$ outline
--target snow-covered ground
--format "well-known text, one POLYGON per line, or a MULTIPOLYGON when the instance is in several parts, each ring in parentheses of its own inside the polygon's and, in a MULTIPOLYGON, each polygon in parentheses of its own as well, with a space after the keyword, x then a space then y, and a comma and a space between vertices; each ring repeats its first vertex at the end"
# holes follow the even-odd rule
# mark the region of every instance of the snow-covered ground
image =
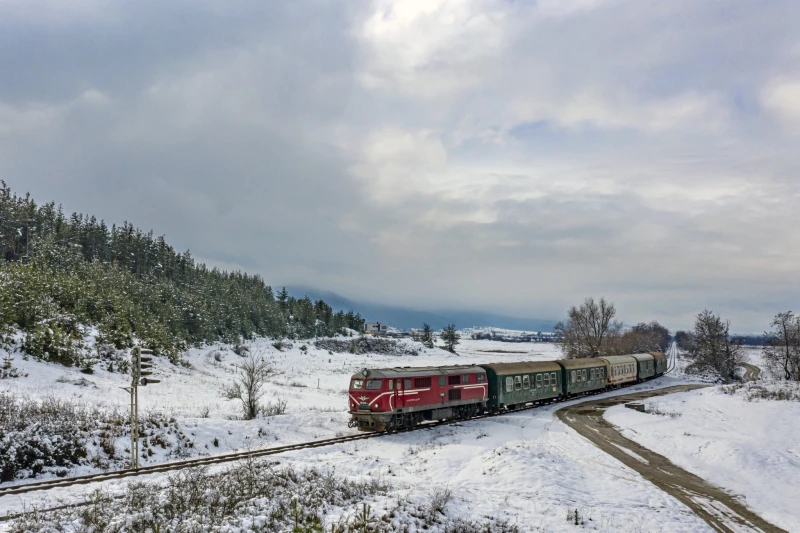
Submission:
MULTIPOLYGON (((453 493, 446 515, 490 522, 505 521, 523 531, 574 531, 577 526, 567 521, 568 511, 578 509, 587 530, 615 532, 653 532, 710 531, 709 527, 691 511, 560 423, 552 414, 564 403, 493 418, 275 456, 274 460, 299 469, 314 467, 353 479, 381 478, 391 489, 371 502, 375 513, 399 517, 408 516, 427 504, 436 488, 448 487, 453 493)), ((141 389, 141 409, 176 418, 179 429, 195 443, 186 453, 217 453, 250 447, 275 445, 353 433, 347 426, 347 388, 349 376, 365 367, 418 366, 558 359, 561 355, 557 346, 550 344, 462 340, 457 356, 439 349, 427 350, 414 343, 418 356, 334 353, 315 348, 313 342, 293 342, 292 348, 277 350, 268 339, 251 343, 250 352, 263 353, 277 372, 270 379, 263 402, 288 401, 287 414, 243 422, 238 404, 222 397, 221 388, 233 379, 234 365, 242 359, 224 345, 193 349, 186 356, 191 368, 174 366, 163 360, 156 361, 156 373, 163 382, 141 389)), ((99 370, 91 376, 55 365, 22 360, 17 353, 14 364, 29 376, 0 381, 0 391, 71 399, 125 412, 128 406, 128 395, 119 388, 129 380, 126 376, 99 370)), ((745 489, 757 466, 767 468, 766 453, 753 469, 712 469, 729 477, 707 478, 748 497, 748 503, 779 524, 790 523, 798 531, 797 512, 777 505, 756 507, 757 499, 769 499, 766 474, 749 495, 745 489)), ((678 419, 617 409, 610 415, 659 435, 677 432, 670 424, 690 420, 688 414, 678 419)), ((54 499, 79 500, 88 488, 76 488, 38 496, 0 498, 0 515, 26 505, 48 506, 54 499)), ((732 415, 753 405, 712 391, 679 396, 700 399, 699 406, 712 405, 732 415), (720 404, 709 404, 708 397, 720 404)), ((777 412, 768 405, 765 412, 746 416, 748 420, 760 418, 759 432, 750 432, 748 447, 763 441, 759 434, 777 412)), ((686 442, 696 442, 692 426, 711 427, 698 407, 697 417, 679 429, 691 433, 686 442)), ((621 392, 674 385, 684 380, 666 377, 621 392)), ((732 442, 741 431, 734 426, 718 427, 717 441, 732 442)), ((798 471, 797 457, 790 463, 791 452, 784 452, 783 476, 798 471)), ((791 438, 800 443, 796 429, 776 427, 788 449, 791 438)), ((644 443, 659 452, 666 444, 654 436, 644 443)), ((129 441, 121 436, 116 445, 123 456, 129 441)), ((797 486, 787 484, 782 497, 787 500, 797 486)), ((142 464, 166 458, 158 453, 142 464)), ((694 410, 692 400, 679 405, 694 410)), ((694 465, 675 461, 692 471, 694 465)), ((673 402, 672 396, 655 401, 673 402)), ((87 466, 70 474, 89 471, 87 466)))
POLYGON ((789 531, 800 531, 800 511, 797 502, 800 488, 800 402, 766 400, 748 401, 745 387, 732 394, 725 394, 720 386, 691 392, 650 399, 644 402, 647 414, 620 406, 609 409, 605 418, 621 429, 623 435, 664 456, 683 468, 721 487, 742 496, 747 506, 768 521, 789 531))
MULTIPOLYGON (((347 427, 347 389, 350 376, 365 367, 378 368, 391 366, 465 364, 501 361, 544 360, 560 358, 560 351, 552 344, 512 344, 500 342, 463 340, 458 355, 436 348, 429 350, 409 340, 398 341, 419 351, 421 355, 401 357, 391 355, 335 353, 315 348, 313 341, 293 341, 279 351, 268 338, 248 344, 249 352, 263 355, 275 372, 266 385, 263 403, 287 402, 286 415, 246 421, 239 420, 242 414, 239 403, 223 398, 222 388, 233 381, 236 364, 243 360, 226 345, 218 345, 189 350, 184 356, 191 366, 187 368, 170 364, 166 359, 154 358, 154 376, 162 383, 140 388, 139 400, 141 413, 154 413, 168 419, 175 418, 193 445, 185 454, 219 453, 252 447, 305 441, 355 432, 347 427)), ((124 414, 129 412, 129 394, 120 388, 129 385, 129 375, 97 369, 93 375, 82 374, 79 369, 23 359, 19 353, 14 353, 14 366, 28 377, 0 380, 0 392, 11 392, 36 398, 49 397, 72 400, 124 414)), ((164 461, 170 451, 155 447, 153 456, 141 460, 141 464, 164 461)), ((121 436, 116 444, 119 456, 128 454, 128 438, 121 436)), ((89 467, 74 470, 71 475, 89 472, 89 467)), ((7 354, 0 350, 0 360, 7 354)))

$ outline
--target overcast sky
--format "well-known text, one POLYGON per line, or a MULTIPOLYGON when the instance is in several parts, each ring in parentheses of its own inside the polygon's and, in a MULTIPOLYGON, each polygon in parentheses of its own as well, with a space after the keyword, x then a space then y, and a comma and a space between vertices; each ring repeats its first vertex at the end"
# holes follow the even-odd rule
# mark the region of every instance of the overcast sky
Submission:
POLYGON ((263 274, 269 283, 314 286, 353 298, 422 308, 470 308, 528 317, 560 318, 586 295, 609 297, 625 322, 656 319, 673 328, 689 326, 695 313, 708 307, 731 319, 734 331, 763 331, 774 313, 800 307, 800 2, 549 0, 363 2, 251 1, 68 1, 2 0, 0 4, 0 176, 15 190, 117 223, 127 220, 156 232, 208 264, 263 274))

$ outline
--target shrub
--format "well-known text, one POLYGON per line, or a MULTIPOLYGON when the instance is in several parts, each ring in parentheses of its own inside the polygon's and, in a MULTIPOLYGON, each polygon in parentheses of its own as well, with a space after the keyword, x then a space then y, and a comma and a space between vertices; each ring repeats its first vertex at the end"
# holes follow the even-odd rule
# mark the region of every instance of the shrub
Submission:
POLYGON ((314 344, 319 349, 326 350, 330 352, 359 354, 374 353, 401 356, 415 356, 419 355, 419 349, 396 340, 368 335, 347 339, 326 338, 317 340, 314 344))
MULTIPOLYGON (((65 400, 48 397, 38 400, 9 393, 0 393, 0 482, 51 473, 63 475, 76 465, 92 465, 99 468, 123 467, 128 459, 124 457, 118 457, 115 450, 116 439, 129 435, 128 418, 115 411, 110 411, 65 400)), ((174 445, 163 437, 168 431, 173 433, 178 443, 188 440, 179 429, 175 421, 154 413, 145 413, 140 416, 140 434, 154 445, 160 444, 164 449, 174 445)))
POLYGON ((5 379, 14 378, 25 377, 28 375, 25 373, 21 373, 18 369, 13 366, 13 359, 10 354, 3 358, 3 362, 0 365, 0 379, 5 379))
MULTIPOLYGON (((181 531, 204 532, 225 530, 242 531, 321 531, 323 515, 329 509, 358 507, 359 511, 339 523, 342 532, 366 531, 360 527, 366 523, 378 527, 378 519, 367 506, 358 505, 364 498, 385 494, 388 487, 369 481, 351 481, 332 474, 324 474, 314 469, 296 470, 290 467, 279 468, 269 461, 245 460, 221 472, 212 474, 204 468, 182 470, 168 476, 165 487, 139 482, 129 483, 122 498, 113 498, 102 492, 95 492, 86 505, 47 512, 31 512, 9 524, 10 533, 57 531, 100 531, 112 533, 155 531, 181 531)), ((368 531, 389 531, 382 526, 368 531)))
POLYGON ((277 399, 274 403, 270 402, 263 406, 262 405, 261 412, 262 416, 267 417, 281 415, 285 414, 288 403, 286 400, 277 399))

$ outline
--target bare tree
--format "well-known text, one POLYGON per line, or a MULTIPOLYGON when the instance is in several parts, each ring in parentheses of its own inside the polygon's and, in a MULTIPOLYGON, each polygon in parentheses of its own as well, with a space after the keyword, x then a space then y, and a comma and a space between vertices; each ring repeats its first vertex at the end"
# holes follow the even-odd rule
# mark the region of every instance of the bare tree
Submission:
POLYGON ((671 338, 669 330, 656 321, 648 323, 640 323, 616 337, 611 337, 605 351, 606 354, 617 354, 621 355, 626 354, 649 352, 665 352, 669 345, 671 338))
POLYGON ((705 310, 697 315, 694 330, 688 350, 689 354, 696 360, 685 370, 690 373, 696 373, 709 372, 717 375, 727 383, 736 379, 736 369, 745 359, 742 353, 739 341, 731 337, 729 333, 730 322, 723 320, 711 311, 705 310))
POLYGON ((771 372, 787 380, 800 381, 800 316, 795 316, 790 310, 776 315, 770 325, 773 329, 765 333, 766 345, 763 352, 765 360, 771 372))
POLYGON ((226 399, 239 400, 242 404, 244 419, 249 420, 256 418, 260 408, 260 401, 264 394, 263 388, 269 376, 273 374, 272 369, 264 359, 262 354, 250 354, 240 363, 236 365, 236 377, 234 382, 222 389, 226 399))
POLYGON ((602 298, 597 302, 589 296, 579 307, 570 307, 567 320, 559 322, 555 328, 555 332, 562 338, 562 350, 568 358, 585 357, 598 357, 608 346, 610 337, 618 337, 623 324, 614 319, 616 312, 614 305, 602 298))
POLYGON ((675 333, 675 341, 677 345, 677 348, 683 351, 688 351, 691 345, 692 341, 693 334, 689 331, 680 330, 675 333))

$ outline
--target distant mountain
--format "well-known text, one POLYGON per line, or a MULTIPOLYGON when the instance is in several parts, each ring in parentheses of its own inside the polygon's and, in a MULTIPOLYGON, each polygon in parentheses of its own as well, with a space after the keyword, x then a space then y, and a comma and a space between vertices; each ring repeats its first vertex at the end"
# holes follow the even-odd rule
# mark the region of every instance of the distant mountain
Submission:
POLYGON ((370 322, 378 321, 399 329, 421 328, 423 322, 427 323, 434 329, 440 329, 452 323, 458 328, 477 327, 493 327, 513 330, 532 331, 552 331, 557 320, 514 317, 491 313, 467 310, 446 310, 424 311, 397 306, 355 301, 334 293, 306 287, 286 287, 289 294, 296 298, 308 297, 314 300, 322 299, 335 310, 353 310, 370 322))

